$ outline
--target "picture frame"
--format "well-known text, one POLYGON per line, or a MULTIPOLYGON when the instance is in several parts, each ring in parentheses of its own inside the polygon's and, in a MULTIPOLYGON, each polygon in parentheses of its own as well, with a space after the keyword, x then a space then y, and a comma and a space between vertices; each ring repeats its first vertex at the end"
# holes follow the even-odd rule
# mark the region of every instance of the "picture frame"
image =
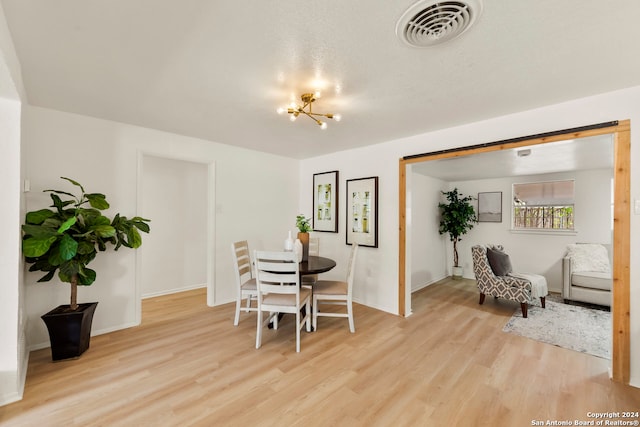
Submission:
POLYGON ((313 175, 313 215, 312 226, 314 231, 338 233, 338 227, 339 174, 338 171, 331 171, 329 172, 317 173, 313 175))
POLYGON ((502 222, 502 192, 478 192, 478 222, 502 222))
POLYGON ((346 244, 350 245, 354 243, 363 246, 378 248, 378 176, 365 178, 351 179, 346 181, 346 244))

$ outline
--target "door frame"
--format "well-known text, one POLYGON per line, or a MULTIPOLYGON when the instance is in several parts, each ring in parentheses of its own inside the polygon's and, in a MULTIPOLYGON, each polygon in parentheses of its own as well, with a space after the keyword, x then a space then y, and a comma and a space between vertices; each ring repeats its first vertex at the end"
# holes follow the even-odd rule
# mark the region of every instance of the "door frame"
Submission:
POLYGON ((399 161, 399 283, 398 301, 399 313, 402 317, 407 315, 406 301, 409 290, 406 285, 407 267, 407 167, 414 163, 447 158, 452 158, 476 154, 549 143, 572 139, 576 140, 592 136, 612 134, 614 144, 614 204, 613 249, 613 300, 611 309, 612 315, 612 343, 611 376, 613 381, 628 384, 630 376, 630 196, 630 169, 631 165, 630 154, 630 120, 622 120, 540 134, 489 143, 403 157, 399 161))
MULTIPOLYGON (((206 273, 207 305, 211 307, 215 306, 215 273, 214 269, 215 263, 215 161, 204 161, 195 157, 181 156, 148 150, 139 150, 137 158, 137 190, 136 201, 138 210, 142 203, 142 187, 144 168, 144 161, 145 157, 156 157, 169 160, 175 160, 203 164, 207 166, 207 213, 206 234, 207 238, 206 259, 206 273)), ((136 324, 140 324, 142 320, 142 281, 141 274, 142 264, 140 255, 136 255, 136 262, 135 295, 136 300, 135 315, 136 324)))

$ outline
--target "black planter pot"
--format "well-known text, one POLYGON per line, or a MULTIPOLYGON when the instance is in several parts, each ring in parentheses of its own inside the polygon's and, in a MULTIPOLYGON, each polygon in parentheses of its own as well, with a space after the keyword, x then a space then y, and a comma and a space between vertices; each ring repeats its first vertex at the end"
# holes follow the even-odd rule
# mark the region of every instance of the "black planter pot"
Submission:
POLYGON ((77 358, 89 348, 92 321, 94 313, 98 303, 84 303, 79 305, 77 310, 70 310, 69 305, 61 305, 41 317, 46 324, 49 334, 51 346, 52 360, 54 361, 77 358))

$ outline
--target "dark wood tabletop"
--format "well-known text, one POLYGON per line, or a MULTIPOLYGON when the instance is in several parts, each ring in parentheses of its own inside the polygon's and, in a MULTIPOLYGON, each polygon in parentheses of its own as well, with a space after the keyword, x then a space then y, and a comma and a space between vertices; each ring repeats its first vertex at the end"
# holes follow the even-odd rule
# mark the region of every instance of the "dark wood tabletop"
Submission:
POLYGON ((307 261, 302 261, 299 266, 300 275, 315 274, 326 272, 332 269, 336 266, 336 262, 329 258, 317 256, 313 256, 309 255, 307 261))

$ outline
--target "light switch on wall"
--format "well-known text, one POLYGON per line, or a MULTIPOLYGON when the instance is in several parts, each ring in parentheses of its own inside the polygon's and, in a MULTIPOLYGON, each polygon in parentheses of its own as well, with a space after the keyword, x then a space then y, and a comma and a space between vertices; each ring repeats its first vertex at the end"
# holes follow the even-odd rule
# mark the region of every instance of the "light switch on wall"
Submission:
POLYGON ((634 202, 634 211, 635 215, 640 215, 640 199, 635 199, 634 202))

